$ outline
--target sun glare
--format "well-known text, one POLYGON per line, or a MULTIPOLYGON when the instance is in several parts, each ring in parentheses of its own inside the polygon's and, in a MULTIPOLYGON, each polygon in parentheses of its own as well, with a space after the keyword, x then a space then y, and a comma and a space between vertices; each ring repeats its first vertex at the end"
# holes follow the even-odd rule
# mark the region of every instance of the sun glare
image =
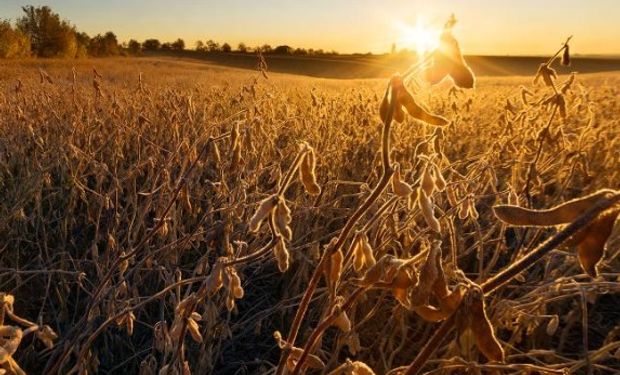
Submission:
POLYGON ((440 31, 428 26, 423 18, 418 18, 415 25, 410 25, 400 21, 395 24, 400 34, 399 41, 399 45, 401 48, 414 49, 420 56, 434 49, 438 46, 439 42, 440 31))

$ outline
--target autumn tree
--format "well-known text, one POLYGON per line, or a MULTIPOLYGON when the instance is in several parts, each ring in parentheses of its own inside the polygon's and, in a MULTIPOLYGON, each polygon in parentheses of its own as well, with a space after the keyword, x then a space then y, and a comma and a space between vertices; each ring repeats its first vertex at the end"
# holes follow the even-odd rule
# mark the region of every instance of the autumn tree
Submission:
POLYGON ((179 51, 181 51, 185 49, 185 43, 183 39, 180 38, 171 44, 171 48, 174 50, 179 51))
POLYGON ((142 44, 142 48, 147 51, 155 51, 160 49, 161 47, 161 42, 157 39, 146 39, 142 44))
POLYGON ((17 29, 30 38, 31 49, 34 54, 41 57, 75 57, 78 47, 75 28, 66 21, 61 20, 59 15, 55 13, 47 6, 38 7, 30 6, 21 7, 25 15, 17 20, 17 29))
POLYGON ((90 44, 91 39, 87 33, 83 32, 76 32, 77 49, 75 57, 78 58, 82 58, 88 56, 88 51, 90 44))
POLYGON ((207 50, 210 52, 216 52, 220 51, 220 44, 210 39, 206 43, 207 50))
POLYGON ((134 55, 138 55, 140 54, 142 50, 142 46, 137 40, 133 39, 130 39, 127 45, 128 52, 134 55))
POLYGON ((12 27, 12 25, 7 21, 0 21, 0 58, 17 58, 30 56, 31 50, 30 40, 28 36, 21 31, 12 27))
POLYGON ((120 47, 119 47, 116 35, 110 31, 102 36, 100 34, 92 38, 90 42, 88 51, 91 56, 115 56, 120 54, 120 47))

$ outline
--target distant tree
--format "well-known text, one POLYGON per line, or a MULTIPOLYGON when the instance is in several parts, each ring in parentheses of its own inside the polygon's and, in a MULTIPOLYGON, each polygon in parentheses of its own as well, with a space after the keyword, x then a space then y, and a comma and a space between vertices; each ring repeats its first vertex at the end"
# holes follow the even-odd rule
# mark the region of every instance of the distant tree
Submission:
POLYGON ((271 53, 273 51, 272 47, 268 44, 264 44, 264 45, 260 47, 260 51, 263 53, 271 53))
POLYGON ((91 39, 88 45, 88 54, 92 56, 104 57, 105 56, 115 56, 120 54, 120 47, 118 43, 116 35, 110 31, 103 35, 99 34, 91 39))
POLYGON ((396 54, 397 50, 396 43, 392 43, 391 47, 390 52, 392 55, 396 54))
POLYGON ((76 58, 83 58, 88 56, 88 51, 91 39, 87 33, 83 32, 76 32, 75 37, 76 35, 77 47, 76 58))
POLYGON ((17 29, 29 37, 32 51, 38 56, 45 57, 75 57, 78 47, 75 28, 71 26, 68 22, 61 20, 59 15, 55 13, 47 6, 37 7, 31 6, 21 7, 25 15, 17 20, 17 29))
POLYGON ((104 56, 112 56, 119 55, 120 51, 120 47, 118 42, 117 37, 113 32, 109 31, 104 35, 103 41, 104 39, 104 44, 103 48, 104 56))
POLYGON ((103 54, 103 48, 104 42, 103 37, 101 34, 97 34, 97 35, 91 38, 90 38, 87 51, 88 51, 88 55, 93 56, 102 56, 103 54))
POLYGON ((196 40, 195 47, 196 51, 202 52, 206 51, 206 47, 204 43, 202 41, 198 40, 197 42, 196 40))
POLYGON ((169 51, 172 50, 172 44, 168 42, 166 42, 161 45, 161 50, 169 51))
POLYGON ((216 52, 220 51, 220 47, 218 43, 210 39, 206 42, 207 50, 210 52, 216 52))
POLYGON ((307 50, 307 54, 309 55, 313 55, 315 54, 315 50, 311 48, 307 50))
POLYGON ((317 55, 324 55, 325 53, 323 49, 318 49, 313 52, 317 55))
POLYGON ((183 39, 180 38, 171 44, 172 49, 177 51, 181 51, 185 49, 185 43, 183 39))
POLYGON ((142 48, 147 51, 155 51, 160 49, 161 47, 161 42, 157 39, 146 39, 142 44, 142 48))
POLYGON ((238 44, 237 50, 242 53, 246 53, 248 52, 248 48, 245 43, 242 42, 238 44))
POLYGON ((294 51, 295 50, 291 47, 287 45, 279 45, 281 46, 277 46, 273 51, 273 53, 277 54, 288 55, 292 54, 294 51))
POLYGON ((297 55, 301 55, 301 56, 309 54, 307 53, 309 52, 305 49, 301 48, 296 48, 293 53, 293 54, 297 55))
POLYGON ((20 30, 14 29, 8 21, 0 21, 0 58, 17 58, 30 56, 31 52, 30 38, 20 30))
POLYGON ((128 52, 134 55, 138 55, 140 54, 142 50, 142 46, 137 40, 133 39, 130 39, 127 45, 128 52))
POLYGON ((225 43, 221 46, 221 50, 222 52, 226 52, 228 53, 232 51, 232 50, 231 46, 227 43, 225 43))

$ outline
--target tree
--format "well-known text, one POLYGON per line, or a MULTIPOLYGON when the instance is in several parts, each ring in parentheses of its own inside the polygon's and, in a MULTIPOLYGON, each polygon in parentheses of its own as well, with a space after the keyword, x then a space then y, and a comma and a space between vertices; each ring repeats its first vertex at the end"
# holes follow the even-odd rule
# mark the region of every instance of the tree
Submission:
POLYGON ((204 43, 200 40, 195 43, 195 47, 196 51, 201 52, 202 52, 206 51, 206 47, 204 43))
POLYGON ((232 51, 232 50, 231 46, 227 43, 224 43, 221 48, 222 53, 223 52, 227 52, 228 53, 232 51))
POLYGON ((269 44, 265 44, 259 48, 262 53, 271 53, 273 49, 272 48, 269 44))
POLYGON ((30 38, 32 52, 41 57, 74 57, 78 49, 78 44, 76 36, 76 30, 67 22, 61 20, 59 15, 55 13, 47 6, 37 7, 31 6, 21 7, 25 15, 17 20, 17 29, 30 38))
POLYGON ((172 44, 168 42, 166 42, 161 45, 161 50, 168 51, 172 50, 172 44))
POLYGON ((89 44, 88 51, 89 55, 94 56, 115 56, 120 54, 120 47, 119 47, 116 35, 110 31, 103 35, 99 34, 92 38, 89 44))
POLYGON ((289 55, 293 53, 294 51, 295 50, 291 47, 287 45, 279 45, 281 46, 277 46, 273 51, 273 53, 278 54, 289 55))
POLYGON ((161 47, 161 42, 157 39, 146 39, 142 44, 143 49, 147 51, 155 51, 160 49, 161 47))
POLYGON ((20 30, 14 29, 8 21, 0 21, 0 58, 17 58, 30 56, 31 52, 30 38, 20 30))
POLYGON ((246 53, 248 52, 248 48, 245 43, 242 42, 238 44, 237 50, 242 53, 246 53))
POLYGON ((142 46, 141 45, 137 40, 132 39, 128 41, 127 47, 129 52, 134 55, 138 55, 140 54, 142 50, 142 46))
POLYGON ((171 44, 172 49, 178 51, 183 51, 185 48, 185 43, 183 39, 180 38, 171 44))
POLYGON ((84 32, 76 32, 77 50, 75 58, 82 58, 88 56, 88 51, 90 43, 91 38, 84 32))
POLYGON ((218 43, 210 39, 206 42, 207 50, 210 52, 216 52, 220 50, 220 47, 218 43))
POLYGON ((103 41, 104 39, 104 44, 103 48, 104 56, 112 56, 119 55, 120 53, 120 49, 118 41, 116 36, 113 32, 109 31, 104 35, 103 41))

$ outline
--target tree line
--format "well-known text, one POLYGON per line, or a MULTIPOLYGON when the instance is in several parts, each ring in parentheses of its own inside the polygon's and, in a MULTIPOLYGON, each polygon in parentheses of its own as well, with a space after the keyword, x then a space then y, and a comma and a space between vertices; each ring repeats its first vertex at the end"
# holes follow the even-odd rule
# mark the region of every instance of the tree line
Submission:
MULTIPOLYGON (((23 15, 13 23, 7 20, 0 20, 0 58, 45 57, 68 58, 78 58, 90 56, 96 57, 126 55, 139 55, 145 52, 162 51, 182 51, 186 49, 185 41, 180 38, 173 42, 162 42, 157 39, 148 39, 142 42, 132 39, 125 43, 119 43, 116 35, 111 31, 91 37, 86 32, 81 32, 68 21, 64 20, 48 6, 23 6, 23 15)), ((285 45, 278 46, 274 48, 267 44, 260 46, 252 47, 240 42, 235 50, 227 43, 219 43, 213 40, 195 42, 195 50, 200 53, 251 53, 259 51, 266 54, 305 55, 336 55, 335 51, 327 52, 321 49, 313 49, 295 48, 285 45)))
POLYGON ((88 56, 108 56, 119 55, 122 49, 118 42, 116 35, 111 31, 91 37, 85 33, 77 30, 75 26, 64 20, 48 6, 35 7, 26 5, 23 9, 23 16, 17 19, 14 24, 6 20, 0 21, 0 57, 7 58, 14 58, 34 56, 43 57, 77 58, 88 56))

